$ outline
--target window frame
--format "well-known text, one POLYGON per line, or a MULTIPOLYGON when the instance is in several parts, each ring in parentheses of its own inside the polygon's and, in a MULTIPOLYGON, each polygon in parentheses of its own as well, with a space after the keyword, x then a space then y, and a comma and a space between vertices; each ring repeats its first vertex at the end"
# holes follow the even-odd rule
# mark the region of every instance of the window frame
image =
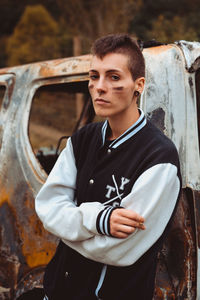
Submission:
POLYGON ((200 69, 198 69, 195 75, 195 79, 196 93, 196 99, 197 115, 197 123, 198 133, 199 149, 199 155, 200 153, 200 69))
POLYGON ((89 78, 88 73, 84 73, 80 74, 69 75, 63 76, 63 75, 50 78, 35 79, 29 86, 29 91, 27 97, 27 99, 24 104, 26 106, 22 109, 26 112, 21 119, 20 134, 20 144, 26 147, 20 147, 24 152, 24 156, 29 165, 31 165, 32 170, 36 176, 43 185, 48 175, 42 167, 40 163, 36 157, 31 144, 29 136, 29 123, 31 108, 36 91, 40 88, 44 86, 59 84, 77 83, 82 82, 88 82, 89 78))

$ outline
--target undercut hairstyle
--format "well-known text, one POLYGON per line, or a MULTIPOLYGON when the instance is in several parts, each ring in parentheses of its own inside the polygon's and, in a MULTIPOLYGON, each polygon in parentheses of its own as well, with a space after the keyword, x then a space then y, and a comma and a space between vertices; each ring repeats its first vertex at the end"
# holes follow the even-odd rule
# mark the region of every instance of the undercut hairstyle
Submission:
POLYGON ((111 35, 104 36, 96 40, 93 45, 91 49, 91 53, 101 59, 103 59, 105 55, 112 53, 116 53, 123 54, 128 56, 128 67, 131 73, 132 77, 134 81, 138 78, 143 77, 145 77, 145 62, 144 57, 136 41, 127 34, 109 34, 111 35))

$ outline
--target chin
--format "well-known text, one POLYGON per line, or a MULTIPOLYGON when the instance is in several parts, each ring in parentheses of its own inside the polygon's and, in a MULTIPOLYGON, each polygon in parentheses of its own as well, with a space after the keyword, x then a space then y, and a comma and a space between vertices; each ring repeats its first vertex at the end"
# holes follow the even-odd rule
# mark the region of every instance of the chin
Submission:
POLYGON ((95 113, 98 117, 104 118, 108 118, 109 117, 109 113, 102 110, 97 109, 96 108, 95 113))

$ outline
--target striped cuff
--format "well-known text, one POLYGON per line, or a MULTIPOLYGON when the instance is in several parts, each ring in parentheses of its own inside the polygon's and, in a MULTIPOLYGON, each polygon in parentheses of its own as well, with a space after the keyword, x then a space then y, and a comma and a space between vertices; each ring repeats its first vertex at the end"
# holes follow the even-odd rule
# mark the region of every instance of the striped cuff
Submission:
POLYGON ((110 232, 110 219, 111 213, 116 209, 121 208, 123 208, 119 206, 115 207, 111 206, 106 206, 104 210, 101 211, 98 215, 96 223, 97 230, 100 234, 109 235, 107 236, 112 236, 110 232))

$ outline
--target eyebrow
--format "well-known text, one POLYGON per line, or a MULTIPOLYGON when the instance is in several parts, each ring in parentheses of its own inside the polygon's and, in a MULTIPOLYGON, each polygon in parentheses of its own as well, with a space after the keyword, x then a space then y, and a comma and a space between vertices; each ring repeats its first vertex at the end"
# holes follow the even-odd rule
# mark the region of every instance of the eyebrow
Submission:
MULTIPOLYGON (((118 72, 122 72, 118 69, 109 69, 111 70, 107 70, 106 73, 111 73, 118 72)), ((88 71, 91 72, 98 73, 98 71, 94 69, 92 69, 88 71)))

